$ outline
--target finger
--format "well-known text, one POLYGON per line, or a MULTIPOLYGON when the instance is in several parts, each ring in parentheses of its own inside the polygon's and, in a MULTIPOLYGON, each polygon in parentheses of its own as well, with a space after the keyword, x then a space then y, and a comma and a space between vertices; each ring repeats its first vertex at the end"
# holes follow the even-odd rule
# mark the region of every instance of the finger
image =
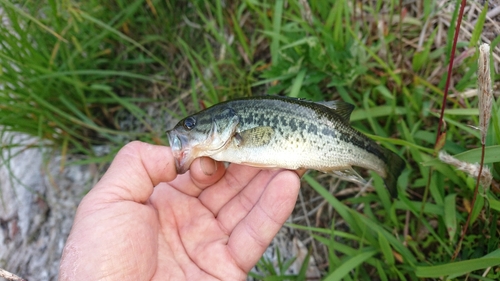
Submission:
POLYGON ((167 182, 172 180, 177 176, 174 159, 170 147, 153 145, 138 141, 134 141, 124 146, 118 153, 107 171, 102 178, 91 191, 88 195, 96 194, 95 197, 99 200, 111 201, 120 200, 129 200, 142 203, 146 202, 153 191, 154 186, 162 182, 167 182))
POLYGON ((181 192, 191 196, 197 197, 207 187, 212 185, 221 179, 225 172, 225 168, 223 162, 218 162, 210 158, 206 157, 202 157, 197 159, 191 164, 189 172, 185 174, 179 176, 173 181, 169 184, 181 192))
POLYGON ((261 198, 256 205, 244 219, 235 228, 231 234, 228 243, 228 249, 236 262, 242 269, 248 272, 257 262, 274 237, 293 210, 297 198, 300 185, 300 181, 296 173, 289 171, 282 171, 272 179, 261 198))
POLYGON ((215 184, 208 189, 204 190, 199 196, 199 199, 205 207, 206 207, 216 216, 221 208, 230 200, 240 192, 261 170, 257 168, 235 164, 231 164, 227 169, 223 177, 215 184))
POLYGON ((238 223, 249 214, 261 197, 264 191, 272 180, 279 174, 280 170, 261 170, 247 185, 247 186, 236 195, 219 210, 217 217, 220 225, 228 235, 233 230, 238 223))

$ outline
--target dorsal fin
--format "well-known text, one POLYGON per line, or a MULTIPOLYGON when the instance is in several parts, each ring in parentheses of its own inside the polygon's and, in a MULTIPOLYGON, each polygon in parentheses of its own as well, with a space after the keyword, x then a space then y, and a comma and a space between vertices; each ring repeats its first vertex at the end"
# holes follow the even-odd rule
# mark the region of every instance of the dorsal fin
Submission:
POLYGON ((349 123, 350 117, 351 114, 354 108, 354 105, 353 105, 339 100, 336 100, 332 101, 328 101, 316 102, 333 110, 338 115, 339 115, 344 122, 349 123))

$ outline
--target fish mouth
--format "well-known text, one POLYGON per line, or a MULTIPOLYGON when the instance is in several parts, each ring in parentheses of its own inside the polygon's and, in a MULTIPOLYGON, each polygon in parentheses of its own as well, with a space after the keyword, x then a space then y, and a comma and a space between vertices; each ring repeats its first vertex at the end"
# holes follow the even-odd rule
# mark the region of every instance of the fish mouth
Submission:
POLYGON ((193 159, 190 159, 189 154, 190 156, 190 146, 188 145, 188 141, 187 137, 182 134, 180 134, 175 130, 167 131, 168 140, 175 160, 176 169, 178 174, 184 174, 189 168, 193 159))

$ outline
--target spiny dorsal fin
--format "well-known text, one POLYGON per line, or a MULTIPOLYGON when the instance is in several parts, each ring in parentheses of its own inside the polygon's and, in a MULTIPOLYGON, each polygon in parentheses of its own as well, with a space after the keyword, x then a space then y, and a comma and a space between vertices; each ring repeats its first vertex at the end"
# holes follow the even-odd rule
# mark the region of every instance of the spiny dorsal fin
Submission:
POLYGON ((234 137, 237 146, 244 146, 249 147, 247 146, 255 147, 264 145, 268 144, 271 140, 274 134, 274 128, 266 126, 260 126, 262 127, 257 127, 246 130, 236 134, 234 137))
POLYGON ((344 122, 349 123, 350 117, 351 114, 354 108, 354 105, 353 105, 339 100, 336 100, 332 101, 328 101, 316 102, 331 109, 338 115, 339 115, 344 122))

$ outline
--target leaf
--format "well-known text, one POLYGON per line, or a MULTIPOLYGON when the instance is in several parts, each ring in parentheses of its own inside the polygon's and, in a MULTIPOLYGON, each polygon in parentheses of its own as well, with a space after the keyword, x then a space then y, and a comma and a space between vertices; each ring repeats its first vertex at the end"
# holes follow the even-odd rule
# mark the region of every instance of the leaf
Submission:
POLYGON ((408 114, 408 109, 404 107, 381 106, 376 106, 378 107, 374 107, 365 109, 355 109, 351 115, 351 121, 357 121, 366 119, 371 118, 382 117, 392 115, 404 115, 408 114))
POLYGON ((482 197, 479 193, 474 204, 472 207, 471 218, 470 222, 470 226, 475 222, 484 206, 484 197, 482 197))
POLYGON ((450 242, 453 242, 457 229, 456 207, 456 195, 458 194, 454 193, 456 194, 451 194, 445 197, 444 202, 444 219, 446 227, 450 240, 450 242))
POLYGON ((489 206, 493 209, 497 211, 500 211, 500 201, 497 200, 490 197, 488 199, 489 206))
POLYGON ((391 248, 389 243, 382 233, 380 232, 378 232, 378 240, 380 248, 381 251, 388 265, 392 266, 395 264, 395 260, 392 249, 391 248))
POLYGON ((477 116, 479 115, 479 111, 478 108, 456 108, 454 109, 446 109, 444 113, 446 115, 467 116, 477 116))
POLYGON ((418 72, 422 67, 423 66, 428 64, 430 50, 433 45, 435 36, 436 36, 438 29, 436 27, 430 37, 426 40, 426 43, 423 50, 415 53, 412 60, 412 67, 415 72, 418 72))
POLYGON ((482 33, 486 17, 487 11, 489 10, 488 7, 488 2, 486 1, 484 7, 483 5, 482 10, 480 14, 477 19, 476 25, 474 27, 469 44, 469 48, 475 47, 478 42, 479 42, 481 34, 482 33))
POLYGON ((27 13, 20 7, 11 3, 11 1, 7 1, 1 0, 0 2, 4 4, 6 6, 12 9, 13 9, 22 16, 28 19, 36 24, 41 28, 52 34, 54 36, 60 40, 66 43, 68 42, 67 40, 50 28, 42 23, 42 22, 27 13))
MULTIPOLYGON (((440 216, 444 216, 444 211, 442 206, 438 206, 435 204, 425 202, 423 212, 429 214, 440 216)), ((395 208, 401 210, 412 210, 409 205, 401 201, 397 201, 393 204, 395 208)), ((409 201, 414 207, 414 209, 416 209, 420 210, 422 206, 423 203, 418 201, 409 201)))
MULTIPOLYGON (((282 16, 283 10, 283 0, 277 0, 275 4, 275 6, 273 18, 273 34, 278 35, 282 34, 281 33, 282 16)), ((279 36, 272 36, 270 49, 271 53, 272 64, 275 65, 278 63, 279 51, 279 47, 280 43, 279 36)))
POLYGON ((417 266, 415 272, 418 277, 423 278, 437 278, 447 276, 452 274, 455 276, 459 276, 473 271, 490 267, 500 265, 500 257, 490 258, 483 257, 483 258, 474 259, 440 265, 432 266, 417 266))
POLYGON ((136 47, 141 50, 146 54, 153 59, 159 64, 168 69, 169 65, 154 54, 141 44, 119 31, 112 27, 106 23, 82 11, 81 10, 79 14, 82 18, 87 20, 101 27, 109 32, 114 34, 124 40, 132 44, 136 47))
MULTIPOLYGON (((470 163, 476 163, 480 162, 481 154, 481 148, 475 148, 477 149, 472 149, 465 152, 454 155, 452 156, 459 160, 464 161, 470 163)), ((484 164, 500 162, 500 145, 493 146, 489 146, 485 148, 484 164)), ((433 166, 442 162, 436 158, 431 160, 420 163, 424 166, 433 166)))
MULTIPOLYGON (((462 161, 473 163, 480 162, 481 156, 481 148, 476 148, 478 149, 474 149, 455 155, 454 157, 462 161)), ((485 148, 484 162, 485 164, 489 163, 500 162, 500 145, 497 145, 493 146, 489 146, 485 148)))
POLYGON ((463 182, 452 167, 449 165, 441 162, 439 159, 435 158, 432 160, 428 160, 426 159, 431 159, 431 156, 424 154, 420 154, 423 156, 423 160, 424 160, 421 164, 423 167, 430 166, 444 175, 450 180, 454 182, 454 183, 458 185, 462 185, 464 183, 463 182))
POLYGON ((334 281, 341 280, 352 270, 368 259, 374 256, 378 252, 370 247, 364 249, 357 255, 353 256, 338 267, 323 280, 326 281, 334 281))
POLYGON ((292 85, 290 94, 288 95, 291 97, 295 97, 296 99, 299 95, 300 90, 302 86, 303 81, 306 73, 306 69, 302 69, 297 75, 292 85))

